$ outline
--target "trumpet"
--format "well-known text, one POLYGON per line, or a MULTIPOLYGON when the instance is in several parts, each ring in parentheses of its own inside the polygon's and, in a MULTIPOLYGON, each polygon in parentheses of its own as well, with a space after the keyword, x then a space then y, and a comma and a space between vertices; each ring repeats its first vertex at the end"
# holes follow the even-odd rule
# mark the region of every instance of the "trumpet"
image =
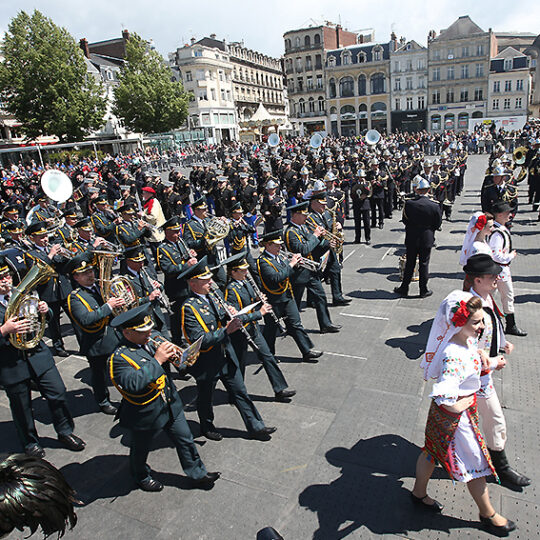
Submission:
MULTIPOLYGON (((320 263, 306 257, 300 256, 300 259, 298 263, 299 266, 308 270, 312 272, 318 272, 320 269, 320 263)), ((293 253, 283 248, 279 251, 290 261, 294 256, 299 254, 293 253)))
MULTIPOLYGON (((322 237, 330 243, 335 244, 332 249, 337 253, 341 252, 344 240, 340 234, 333 233, 325 229, 324 230, 322 237)), ((312 233, 314 232, 318 225, 310 221, 306 221, 306 224, 312 233)))
POLYGON ((181 362, 182 357, 184 350, 177 345, 171 342, 160 336, 161 339, 155 339, 151 337, 148 338, 148 342, 152 343, 156 348, 165 343, 169 344, 173 347, 174 351, 174 356, 169 360, 178 370, 185 368, 191 367, 195 363, 198 358, 199 354, 198 352, 193 355, 188 357, 184 363, 181 362))

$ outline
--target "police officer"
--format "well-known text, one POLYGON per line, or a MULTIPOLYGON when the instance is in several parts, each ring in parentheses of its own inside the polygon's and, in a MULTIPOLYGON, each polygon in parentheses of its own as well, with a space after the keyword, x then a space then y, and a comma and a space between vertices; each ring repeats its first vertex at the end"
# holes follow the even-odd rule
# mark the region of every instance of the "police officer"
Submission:
POLYGON ((58 274, 48 278, 37 286, 37 291, 41 299, 47 303, 52 312, 49 322, 49 330, 53 345, 53 351, 56 356, 66 357, 70 354, 65 350, 61 333, 60 318, 61 309, 72 288, 68 278, 63 273, 67 258, 60 254, 61 248, 60 244, 55 244, 49 248, 48 230, 45 221, 37 221, 28 226, 25 231, 34 246, 29 251, 25 252, 25 262, 28 269, 34 264, 35 259, 39 259, 43 262, 53 267, 58 274))
POLYGON ((207 265, 207 258, 203 257, 197 264, 189 267, 180 275, 180 279, 186 279, 191 291, 191 295, 182 306, 181 319, 184 336, 188 342, 192 343, 202 336, 201 353, 196 363, 189 370, 196 380, 198 392, 197 409, 202 433, 207 439, 219 441, 224 437, 215 427, 212 401, 214 390, 218 380, 221 380, 241 415, 250 437, 260 440, 269 440, 272 433, 276 431, 276 427, 266 427, 259 413, 247 392, 242 376, 236 354, 230 340, 230 334, 239 330, 242 320, 236 317, 229 318, 217 299, 211 291, 212 275, 207 265))
MULTIPOLYGON (((276 401, 286 401, 295 395, 296 391, 289 388, 285 378, 259 329, 258 321, 271 312, 272 306, 265 301, 259 309, 253 311, 244 317, 247 331, 258 348, 255 352, 265 370, 274 391, 276 401)), ((230 258, 226 261, 230 278, 225 293, 225 300, 238 311, 250 305, 261 301, 252 286, 246 278, 250 267, 246 258, 241 253, 230 258)), ((242 332, 233 332, 231 336, 231 341, 240 364, 242 375, 245 379, 246 358, 248 351, 248 341, 242 332)))
MULTIPOLYGON (((341 327, 332 323, 324 290, 321 281, 319 273, 303 267, 298 264, 291 278, 294 297, 299 309, 301 304, 303 293, 306 288, 312 295, 312 300, 314 304, 321 333, 337 333, 341 327)), ((303 257, 313 260, 312 251, 321 244, 322 236, 325 229, 321 226, 316 226, 312 234, 308 229, 306 225, 308 202, 305 201, 287 208, 291 213, 291 220, 285 232, 285 241, 288 251, 299 254, 303 257)))
MULTIPOLYGON (((282 231, 274 231, 261 236, 261 242, 264 249, 257 261, 257 271, 263 291, 272 307, 277 318, 283 320, 289 335, 293 338, 303 357, 305 362, 317 362, 322 352, 313 350, 313 343, 302 325, 298 308, 293 296, 290 279, 294 268, 300 260, 300 254, 294 254, 289 261, 279 254, 283 244, 282 231)), ((272 353, 275 354, 275 342, 280 328, 268 313, 265 317, 264 337, 272 353)))
POLYGON ((434 240, 434 233, 442 224, 442 214, 439 204, 427 197, 430 187, 428 181, 422 178, 415 187, 416 197, 406 201, 404 206, 402 219, 405 225, 405 233, 406 261, 403 280, 400 286, 393 290, 401 296, 407 297, 417 258, 419 258, 419 277, 420 297, 424 298, 434 294, 428 289, 429 269, 429 259, 434 240))
POLYGON ((149 304, 133 308, 115 317, 111 323, 113 327, 121 329, 122 339, 110 359, 111 380, 122 395, 122 400, 118 415, 120 424, 131 432, 130 453, 131 472, 138 486, 145 491, 155 492, 163 490, 163 484, 152 478, 150 469, 146 463, 153 439, 163 429, 175 447, 181 464, 193 487, 211 488, 220 476, 220 472, 207 472, 194 444, 193 437, 183 411, 183 404, 170 376, 164 367, 175 355, 174 346, 165 341, 158 347, 149 341, 150 336, 158 341, 162 336, 157 332, 152 330, 153 323, 149 313, 149 304))
POLYGON ((190 249, 180 235, 181 231, 181 223, 179 217, 175 216, 164 223, 163 228, 165 235, 165 240, 157 247, 157 260, 158 268, 164 273, 164 286, 165 292, 171 303, 171 315, 170 319, 172 339, 174 343, 179 344, 182 342, 182 337, 180 315, 182 305, 189 295, 189 289, 185 280, 179 280, 178 277, 188 266, 192 266, 197 263, 196 252, 192 249, 190 249))
POLYGON ((66 265, 66 269, 77 286, 69 295, 67 301, 68 312, 78 335, 80 346, 80 352, 87 357, 91 371, 91 383, 94 395, 100 409, 106 415, 116 415, 117 409, 110 403, 110 396, 106 380, 106 365, 108 357, 113 353, 119 342, 119 336, 109 324, 113 309, 125 306, 124 299, 112 297, 105 303, 96 284, 96 278, 94 270, 93 256, 86 252, 74 256, 66 265))
MULTIPOLYGON (((85 446, 85 442, 73 433, 74 423, 67 404, 65 386, 55 364, 54 359, 49 349, 41 339, 35 348, 27 349, 14 348, 9 339, 11 334, 19 334, 31 331, 30 320, 14 316, 5 320, 6 310, 13 291, 13 283, 9 268, 4 257, 0 255, 0 321, 4 321, 0 327, 0 384, 6 391, 19 440, 26 454, 44 458, 45 452, 41 446, 35 425, 31 400, 31 380, 35 383, 42 396, 46 399, 59 440, 65 447, 73 451, 82 451, 85 446)), ((49 312, 46 302, 40 301, 38 305, 39 315, 49 312)))

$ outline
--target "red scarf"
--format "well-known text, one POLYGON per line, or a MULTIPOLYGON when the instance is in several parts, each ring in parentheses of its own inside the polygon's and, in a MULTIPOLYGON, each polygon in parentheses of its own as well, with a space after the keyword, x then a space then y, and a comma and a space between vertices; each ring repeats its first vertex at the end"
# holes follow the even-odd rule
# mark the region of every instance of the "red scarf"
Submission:
POLYGON ((147 214, 149 214, 152 212, 153 204, 155 199, 156 198, 152 197, 145 202, 143 206, 147 214))

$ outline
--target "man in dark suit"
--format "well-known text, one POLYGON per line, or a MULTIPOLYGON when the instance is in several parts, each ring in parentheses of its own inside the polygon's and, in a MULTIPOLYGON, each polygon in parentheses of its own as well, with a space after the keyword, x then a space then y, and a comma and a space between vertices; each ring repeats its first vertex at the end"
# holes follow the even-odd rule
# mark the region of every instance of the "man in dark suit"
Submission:
POLYGON ((483 212, 488 212, 493 214, 493 209, 497 202, 504 201, 505 194, 508 188, 506 182, 511 174, 502 166, 497 166, 492 173, 492 183, 487 183, 482 187, 481 194, 481 207, 483 212))
POLYGON ((219 472, 207 472, 194 444, 193 437, 183 411, 183 404, 171 378, 165 367, 175 355, 175 350, 171 343, 165 341, 157 347, 149 338, 159 341, 162 335, 152 330, 154 325, 150 313, 150 306, 146 304, 131 309, 113 319, 111 326, 122 329, 122 339, 109 361, 112 382, 123 396, 118 414, 120 425, 130 430, 131 434, 130 455, 131 472, 138 486, 145 491, 155 492, 163 490, 163 484, 152 478, 150 469, 146 463, 153 439, 161 430, 165 431, 175 447, 182 467, 194 487, 211 488, 220 476, 219 472))
MULTIPOLYGON (((18 319, 17 314, 5 321, 6 309, 13 291, 12 277, 4 257, 0 255, 0 321, 4 321, 0 328, 0 384, 6 391, 19 440, 27 454, 44 458, 45 453, 40 443, 34 420, 31 399, 31 380, 35 383, 41 394, 47 401, 54 426, 60 442, 72 451, 82 451, 86 445, 83 440, 73 434, 74 422, 66 401, 66 389, 49 349, 42 340, 32 349, 20 349, 13 346, 9 340, 10 334, 23 334, 32 329, 29 319, 18 319)), ((50 312, 46 303, 40 300, 37 307, 39 316, 50 312)))
POLYGON ((420 297, 424 298, 434 294, 428 288, 428 269, 431 250, 434 243, 434 233, 441 226, 442 220, 441 208, 436 202, 427 197, 430 187, 429 181, 421 178, 415 188, 416 197, 405 202, 402 220, 405 225, 406 236, 405 240, 406 254, 406 261, 403 280, 400 286, 393 291, 404 297, 408 296, 409 288, 417 258, 419 258, 419 277, 420 297))
POLYGON ((91 373, 91 383, 94 395, 100 409, 104 414, 113 415, 118 411, 111 403, 106 376, 106 365, 108 357, 113 353, 119 342, 119 336, 109 323, 113 309, 125 306, 125 301, 121 298, 112 297, 105 303, 97 286, 92 254, 85 252, 75 256, 66 264, 66 269, 71 275, 78 287, 73 290, 68 297, 67 302, 68 313, 78 334, 81 354, 86 356, 90 365, 91 373))
POLYGON ((230 334, 239 330, 242 322, 238 317, 229 318, 216 295, 220 292, 211 292, 212 284, 212 274, 207 265, 207 260, 205 256, 197 264, 188 268, 180 275, 180 279, 186 279, 192 293, 182 306, 181 317, 182 329, 187 342, 192 343, 202 336, 201 353, 196 363, 190 368, 190 372, 196 380, 198 389, 197 408, 202 434, 209 439, 219 441, 224 437, 219 433, 213 423, 214 417, 212 401, 216 383, 221 380, 238 410, 251 437, 260 440, 269 440, 272 433, 276 431, 276 427, 266 427, 257 409, 248 394, 242 376, 238 360, 230 339, 230 334))

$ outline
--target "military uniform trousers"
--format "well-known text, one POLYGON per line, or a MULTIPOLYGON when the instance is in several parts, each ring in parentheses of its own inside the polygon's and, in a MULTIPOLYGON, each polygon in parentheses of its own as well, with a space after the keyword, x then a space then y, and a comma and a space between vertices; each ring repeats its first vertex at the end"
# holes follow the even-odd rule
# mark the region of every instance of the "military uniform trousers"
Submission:
POLYGON ((371 207, 371 227, 373 228, 377 225, 376 221, 378 220, 378 225, 381 226, 384 224, 384 197, 376 198, 371 197, 370 201, 371 207))
MULTIPOLYGON (((183 412, 182 412, 172 419, 162 428, 175 447, 181 465, 185 473, 189 478, 196 479, 202 479, 207 473, 206 469, 197 451, 190 428, 183 412)), ((131 429, 131 435, 130 458, 130 465, 132 474, 137 482, 150 478, 150 469, 146 464, 148 455, 150 451, 153 438, 162 430, 137 430, 131 429)))
MULTIPOLYGON (((249 333, 259 350, 255 352, 265 371, 272 386, 274 393, 280 392, 288 387, 286 380, 278 365, 274 356, 260 331, 258 324, 250 323, 247 329, 249 333)), ((246 362, 248 351, 248 343, 244 335, 240 332, 234 332, 231 336, 231 341, 238 359, 242 376, 245 380, 245 374, 246 362)))
POLYGON ((363 225, 365 240, 367 241, 371 241, 371 208, 365 208, 366 205, 362 201, 358 200, 353 200, 353 214, 355 229, 355 243, 359 243, 361 241, 362 231, 362 227, 363 225))
POLYGON ((66 305, 64 301, 54 301, 52 302, 47 302, 48 306, 52 312, 47 325, 47 331, 52 341, 53 347, 59 349, 63 349, 64 347, 61 331, 60 318, 62 306, 66 305))
POLYGON ((110 404, 110 395, 108 387, 107 362, 111 354, 106 355, 92 356, 87 356, 91 372, 91 384, 94 396, 99 406, 110 404))
POLYGON ((325 292, 318 273, 310 272, 308 281, 294 282, 292 283, 293 293, 298 309, 300 309, 302 299, 305 289, 307 289, 311 300, 313 302, 316 312, 318 322, 320 329, 322 329, 332 325, 325 292))
MULTIPOLYGON (((197 401, 197 410, 200 422, 201 433, 215 430, 214 424, 213 397, 214 392, 218 379, 222 382, 240 414, 248 432, 260 431, 265 427, 264 423, 257 409, 248 394, 240 369, 229 359, 215 378, 201 377, 196 380, 198 392, 197 401)), ((229 353, 223 350, 223 354, 229 353)))
MULTIPOLYGON (((329 260, 327 266, 323 275, 330 285, 333 302, 341 301, 344 300, 341 277, 341 266, 339 262, 338 257, 335 253, 330 253, 329 260)), ((310 295, 307 296, 312 299, 310 300, 315 301, 310 295)))
MULTIPOLYGON (((66 387, 55 365, 37 377, 30 366, 31 378, 36 384, 42 396, 46 399, 51 414, 54 427, 58 435, 68 435, 72 433, 74 426, 73 419, 67 405, 66 396, 66 387)), ((18 437, 23 447, 25 448, 35 443, 40 444, 34 420, 31 398, 30 378, 11 385, 5 385, 5 390, 10 402, 10 406, 18 437)))
MULTIPOLYGON (((306 354, 315 346, 302 325, 297 305, 292 296, 287 298, 285 302, 280 302, 272 303, 272 308, 278 319, 283 319, 288 333, 294 340, 302 355, 306 354)), ((265 325, 263 335, 272 354, 275 354, 275 344, 279 329, 271 315, 264 315, 265 325)))
POLYGON ((429 276, 428 273, 429 263, 431 251, 431 247, 428 248, 420 244, 420 242, 410 242, 406 244, 406 260, 402 285, 403 289, 408 289, 409 286, 412 279, 417 258, 419 261, 419 284, 420 294, 426 293, 427 289, 429 276))

